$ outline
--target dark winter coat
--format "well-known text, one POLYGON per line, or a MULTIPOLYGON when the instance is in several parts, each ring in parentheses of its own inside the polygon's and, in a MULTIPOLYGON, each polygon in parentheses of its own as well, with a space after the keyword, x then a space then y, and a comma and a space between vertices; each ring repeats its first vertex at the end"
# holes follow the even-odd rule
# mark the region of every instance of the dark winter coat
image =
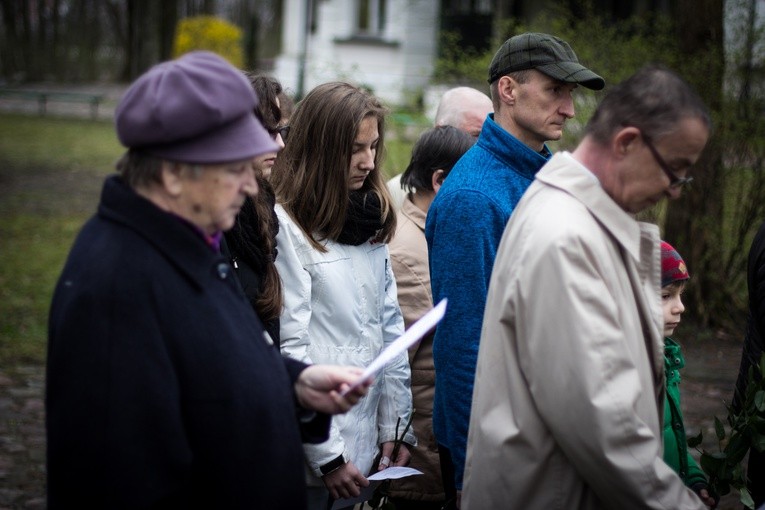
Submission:
MULTIPOLYGON (((748 260, 747 281, 749 301, 749 316, 734 400, 734 409, 739 406, 739 396, 744 394, 746 387, 749 368, 758 366, 763 352, 763 339, 765 335, 765 222, 760 227, 752 243, 748 260)), ((765 453, 750 449, 749 456, 747 474, 752 482, 749 487, 755 502, 755 508, 765 503, 765 484, 762 483, 765 478, 765 453)), ((755 370, 756 377, 763 376, 755 370)))
MULTIPOLYGON (((299 509, 305 506, 302 445, 292 384, 305 365, 284 358, 264 340, 262 326, 233 278, 231 266, 202 240, 197 232, 135 193, 117 177, 110 177, 105 183, 97 215, 86 224, 76 240, 55 291, 50 314, 46 407, 48 442, 48 508, 148 509, 153 508, 299 509)), ((327 437, 329 418, 320 414, 302 439, 322 441, 327 437)))

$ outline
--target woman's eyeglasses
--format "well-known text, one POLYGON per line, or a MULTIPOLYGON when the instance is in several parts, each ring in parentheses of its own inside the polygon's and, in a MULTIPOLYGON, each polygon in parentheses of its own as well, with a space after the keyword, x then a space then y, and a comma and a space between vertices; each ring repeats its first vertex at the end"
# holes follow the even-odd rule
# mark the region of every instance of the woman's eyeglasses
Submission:
POLYGON ((290 125, 286 125, 273 129, 269 129, 268 131, 271 137, 276 141, 277 135, 280 136, 285 144, 290 130, 290 125))

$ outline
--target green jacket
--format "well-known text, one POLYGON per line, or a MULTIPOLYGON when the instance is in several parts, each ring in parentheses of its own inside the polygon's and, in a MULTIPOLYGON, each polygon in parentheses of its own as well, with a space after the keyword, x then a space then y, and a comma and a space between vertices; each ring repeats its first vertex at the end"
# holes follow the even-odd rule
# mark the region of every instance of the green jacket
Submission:
POLYGON ((699 484, 707 484, 707 480, 703 472, 688 451, 687 443, 680 402, 680 371, 685 365, 680 346, 670 338, 666 337, 664 354, 666 381, 666 396, 665 400, 663 432, 664 442, 664 453, 663 457, 666 463, 678 473, 689 488, 699 484))

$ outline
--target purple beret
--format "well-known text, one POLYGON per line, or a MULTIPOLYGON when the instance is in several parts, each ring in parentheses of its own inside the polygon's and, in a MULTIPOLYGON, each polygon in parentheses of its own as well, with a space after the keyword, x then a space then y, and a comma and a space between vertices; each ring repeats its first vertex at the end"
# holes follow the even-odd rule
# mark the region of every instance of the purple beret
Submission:
POLYGON ((116 129, 119 140, 126 147, 138 149, 167 160, 195 164, 210 164, 246 160, 266 153, 279 151, 279 147, 253 114, 258 100, 249 82, 240 71, 212 52, 198 51, 189 53, 175 60, 158 64, 137 79, 128 89, 117 106, 115 116, 116 129))

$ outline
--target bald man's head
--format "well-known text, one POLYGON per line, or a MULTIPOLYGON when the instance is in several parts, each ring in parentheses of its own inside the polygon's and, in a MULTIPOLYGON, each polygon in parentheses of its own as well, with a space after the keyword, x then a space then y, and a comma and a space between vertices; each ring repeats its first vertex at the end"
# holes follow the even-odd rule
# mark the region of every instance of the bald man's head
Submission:
POLYGON ((443 95, 438 106, 435 119, 435 126, 448 125, 453 126, 477 138, 480 133, 482 125, 487 115, 493 112, 493 108, 491 100, 487 95, 473 88, 467 87, 457 87, 448 90, 443 95))

